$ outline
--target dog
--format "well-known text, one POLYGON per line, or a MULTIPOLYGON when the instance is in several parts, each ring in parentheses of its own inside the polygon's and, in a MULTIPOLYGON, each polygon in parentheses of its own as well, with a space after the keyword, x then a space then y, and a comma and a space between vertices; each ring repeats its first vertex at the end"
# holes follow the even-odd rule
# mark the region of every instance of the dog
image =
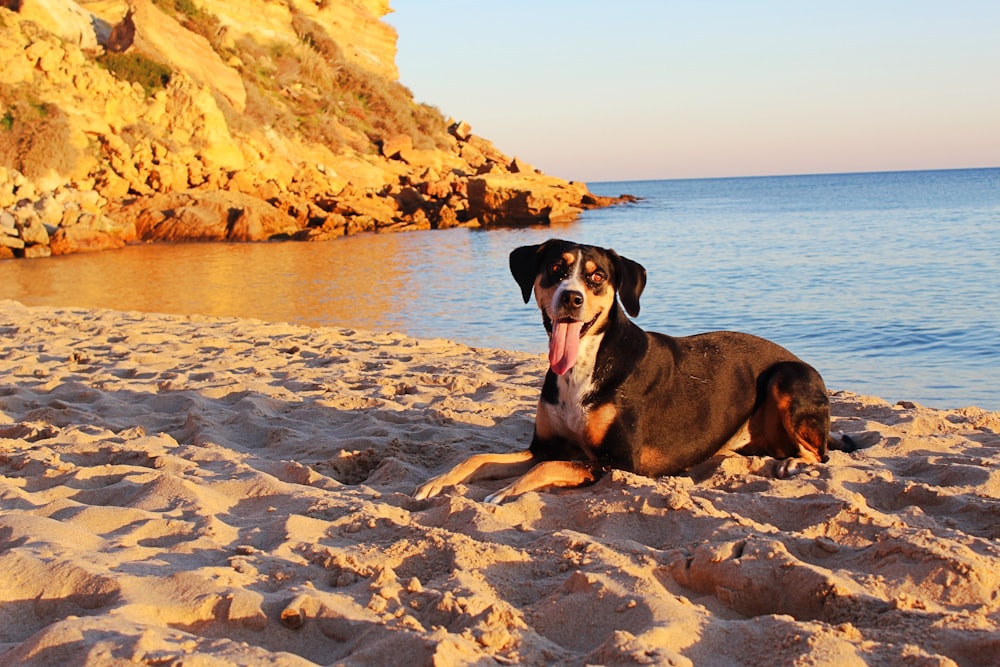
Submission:
POLYGON ((628 318, 640 314, 640 297, 646 285, 645 267, 608 249, 556 239, 514 249, 510 255, 510 270, 528 304, 533 293, 549 338, 549 363, 537 409, 532 440, 527 451, 477 454, 419 487, 414 496, 419 500, 436 496, 449 487, 479 479, 517 477, 513 482, 485 499, 494 503, 545 487, 574 487, 594 482, 607 471, 616 469, 653 477, 680 473, 718 454, 731 451, 780 459, 775 476, 784 478, 828 459, 828 448, 840 444, 830 435, 830 403, 823 379, 815 369, 776 343, 745 333, 719 331, 679 338, 645 331, 628 318))

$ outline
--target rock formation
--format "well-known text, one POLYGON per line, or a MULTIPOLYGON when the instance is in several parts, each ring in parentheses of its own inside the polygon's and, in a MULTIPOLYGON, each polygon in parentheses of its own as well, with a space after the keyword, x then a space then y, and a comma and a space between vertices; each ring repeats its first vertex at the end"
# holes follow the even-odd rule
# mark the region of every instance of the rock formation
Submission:
POLYGON ((34 257, 116 247, 138 241, 216 240, 255 241, 274 239, 320 240, 346 234, 471 226, 538 224, 569 219, 583 209, 622 201, 593 196, 585 186, 542 174, 520 159, 509 157, 463 122, 446 121, 436 109, 418 104, 397 80, 395 31, 380 18, 390 11, 387 0, 226 0, 11 0, 0 3, 0 257, 34 257))

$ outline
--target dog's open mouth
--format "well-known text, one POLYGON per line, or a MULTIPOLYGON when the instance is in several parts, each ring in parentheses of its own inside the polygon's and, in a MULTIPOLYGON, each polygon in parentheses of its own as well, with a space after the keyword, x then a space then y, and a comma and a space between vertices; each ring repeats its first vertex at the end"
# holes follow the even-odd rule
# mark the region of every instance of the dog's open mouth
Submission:
POLYGON ((587 333, 597 320, 599 313, 591 320, 585 323, 579 320, 564 318, 552 323, 550 339, 549 353, 550 369, 558 375, 563 375, 575 365, 578 353, 580 339, 587 333))

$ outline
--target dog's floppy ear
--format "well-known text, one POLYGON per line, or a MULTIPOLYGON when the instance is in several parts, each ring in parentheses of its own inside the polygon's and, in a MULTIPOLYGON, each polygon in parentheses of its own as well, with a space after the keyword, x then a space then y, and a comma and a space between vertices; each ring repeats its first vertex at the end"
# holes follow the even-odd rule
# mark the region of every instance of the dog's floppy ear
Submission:
POLYGON ((536 245, 518 247, 511 252, 509 258, 510 270, 515 280, 521 288, 523 298, 525 303, 529 302, 533 290, 534 282, 538 272, 538 267, 547 247, 551 241, 536 245))
POLYGON ((646 270, 641 264, 619 255, 613 250, 608 250, 614 263, 618 282, 617 287, 618 296, 627 313, 633 317, 639 316, 640 308, 639 300, 646 284, 646 270))

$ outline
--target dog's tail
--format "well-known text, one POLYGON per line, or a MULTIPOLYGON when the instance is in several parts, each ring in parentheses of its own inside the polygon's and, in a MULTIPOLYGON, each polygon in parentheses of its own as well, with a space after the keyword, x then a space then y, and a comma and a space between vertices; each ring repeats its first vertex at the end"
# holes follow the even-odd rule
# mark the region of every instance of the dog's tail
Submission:
POLYGON ((836 433, 830 432, 828 439, 828 449, 833 450, 842 451, 846 453, 850 453, 858 450, 860 446, 856 441, 846 434, 842 433, 836 433))

